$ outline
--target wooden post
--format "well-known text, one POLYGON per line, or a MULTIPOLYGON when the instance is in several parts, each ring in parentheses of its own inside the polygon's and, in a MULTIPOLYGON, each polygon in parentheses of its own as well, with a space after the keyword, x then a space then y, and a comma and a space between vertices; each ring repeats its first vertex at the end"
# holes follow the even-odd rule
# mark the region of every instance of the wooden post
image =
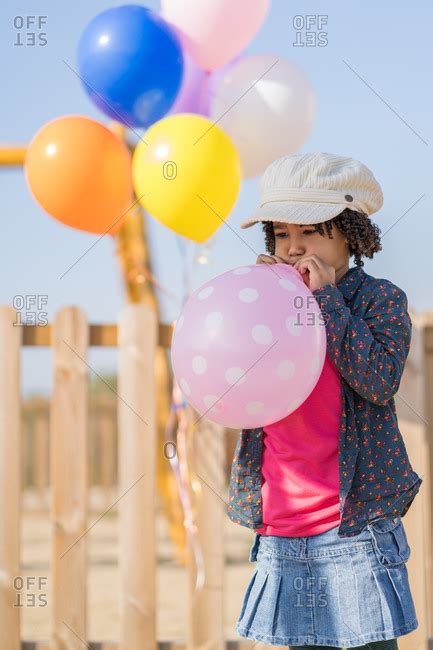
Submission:
POLYGON ((425 413, 427 438, 426 443, 426 463, 428 468, 429 480, 426 484, 426 519, 427 525, 425 530, 426 550, 426 566, 428 619, 427 624, 429 643, 429 650, 433 650, 433 515, 432 511, 433 503, 433 312, 426 312, 424 316, 424 375, 425 413))
POLYGON ((49 484, 49 473, 48 436, 49 422, 47 416, 49 412, 47 403, 41 401, 36 404, 34 410, 33 448, 34 450, 34 480, 41 507, 45 508, 47 504, 47 488, 49 484))
POLYGON ((54 375, 50 433, 50 469, 52 496, 51 509, 53 531, 52 548, 52 621, 51 642, 53 650, 81 650, 86 642, 86 570, 86 533, 88 478, 87 446, 88 408, 88 377, 87 352, 89 335, 87 321, 81 310, 75 307, 67 307, 60 310, 56 316, 52 330, 53 367, 54 375))
POLYGON ((433 650, 432 622, 433 618, 432 595, 433 584, 432 551, 433 520, 431 510, 433 495, 432 477, 433 473, 433 313, 418 314, 410 312, 413 326, 411 346, 398 392, 395 401, 399 424, 412 466, 423 479, 423 483, 418 494, 403 520, 411 550, 408 566, 411 589, 420 626, 409 635, 398 638, 399 650, 412 650, 417 647, 421 650, 433 650))
POLYGON ((193 414, 194 430, 192 468, 200 483, 200 496, 197 505, 196 524, 198 528, 197 536, 203 559, 205 578, 203 588, 196 591, 196 581, 197 571, 191 546, 188 547, 189 588, 189 616, 187 632, 187 650, 223 650, 225 646, 224 623, 224 554, 225 484, 225 427, 212 422, 192 408, 188 411, 193 414))
POLYGON ((0 649, 5 650, 20 650, 20 599, 26 595, 26 588, 25 584, 20 588, 19 584, 15 584, 15 578, 19 579, 20 529, 21 463, 20 445, 21 435, 20 372, 20 352, 22 329, 14 324, 16 320, 16 313, 10 306, 0 307, 0 479, 0 649))
POLYGON ((100 485, 103 491, 104 499, 107 504, 111 504, 113 499, 115 479, 115 457, 116 453, 115 440, 115 427, 116 423, 115 402, 111 398, 98 401, 99 424, 98 433, 101 452, 99 460, 100 466, 100 485))
POLYGON ((154 368, 158 333, 156 315, 147 305, 131 304, 124 308, 119 318, 118 341, 119 356, 118 389, 119 484, 119 540, 121 649, 126 650, 139 649, 156 650, 156 535, 155 522, 156 500, 156 452, 157 446, 155 373, 154 368))

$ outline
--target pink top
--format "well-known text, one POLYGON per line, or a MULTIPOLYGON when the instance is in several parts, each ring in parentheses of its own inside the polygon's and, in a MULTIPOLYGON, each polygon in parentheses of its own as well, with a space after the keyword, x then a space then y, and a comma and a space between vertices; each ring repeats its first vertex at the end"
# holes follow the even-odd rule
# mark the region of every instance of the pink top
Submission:
POLYGON ((307 399, 293 412, 281 420, 263 428, 262 488, 263 516, 263 527, 254 531, 263 535, 300 537, 320 534, 340 524, 338 448, 341 410, 341 381, 339 372, 326 354, 324 366, 317 384, 307 399))

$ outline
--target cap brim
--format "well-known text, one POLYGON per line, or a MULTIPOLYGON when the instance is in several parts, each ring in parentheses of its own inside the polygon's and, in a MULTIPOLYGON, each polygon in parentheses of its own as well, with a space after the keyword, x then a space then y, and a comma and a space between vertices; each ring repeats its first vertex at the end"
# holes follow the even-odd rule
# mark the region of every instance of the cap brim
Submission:
POLYGON ((335 217, 348 207, 345 203, 340 204, 297 202, 299 203, 283 201, 277 202, 273 201, 256 210, 249 218, 241 223, 240 227, 245 229, 250 227, 256 223, 263 221, 279 221, 289 223, 307 225, 325 222, 335 217))

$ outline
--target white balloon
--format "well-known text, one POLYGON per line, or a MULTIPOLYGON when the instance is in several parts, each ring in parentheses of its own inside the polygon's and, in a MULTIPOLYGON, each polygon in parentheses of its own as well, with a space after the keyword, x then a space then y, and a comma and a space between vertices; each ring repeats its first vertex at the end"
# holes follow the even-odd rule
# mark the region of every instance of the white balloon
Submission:
POLYGON ((227 67, 227 71, 223 74, 216 75, 211 97, 210 117, 222 127, 232 139, 238 150, 242 164, 244 177, 252 177, 262 173, 268 164, 280 156, 294 154, 300 149, 309 134, 313 124, 316 110, 316 105, 314 92, 306 76, 300 67, 283 57, 269 54, 242 57, 227 67))

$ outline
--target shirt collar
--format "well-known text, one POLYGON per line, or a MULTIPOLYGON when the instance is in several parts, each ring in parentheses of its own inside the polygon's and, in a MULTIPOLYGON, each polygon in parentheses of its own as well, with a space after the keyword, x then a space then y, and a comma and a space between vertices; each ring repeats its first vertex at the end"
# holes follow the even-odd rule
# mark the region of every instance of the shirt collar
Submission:
POLYGON ((356 266, 348 269, 348 270, 336 284, 337 287, 348 301, 351 299, 357 290, 363 280, 365 276, 365 272, 361 266, 356 266))

